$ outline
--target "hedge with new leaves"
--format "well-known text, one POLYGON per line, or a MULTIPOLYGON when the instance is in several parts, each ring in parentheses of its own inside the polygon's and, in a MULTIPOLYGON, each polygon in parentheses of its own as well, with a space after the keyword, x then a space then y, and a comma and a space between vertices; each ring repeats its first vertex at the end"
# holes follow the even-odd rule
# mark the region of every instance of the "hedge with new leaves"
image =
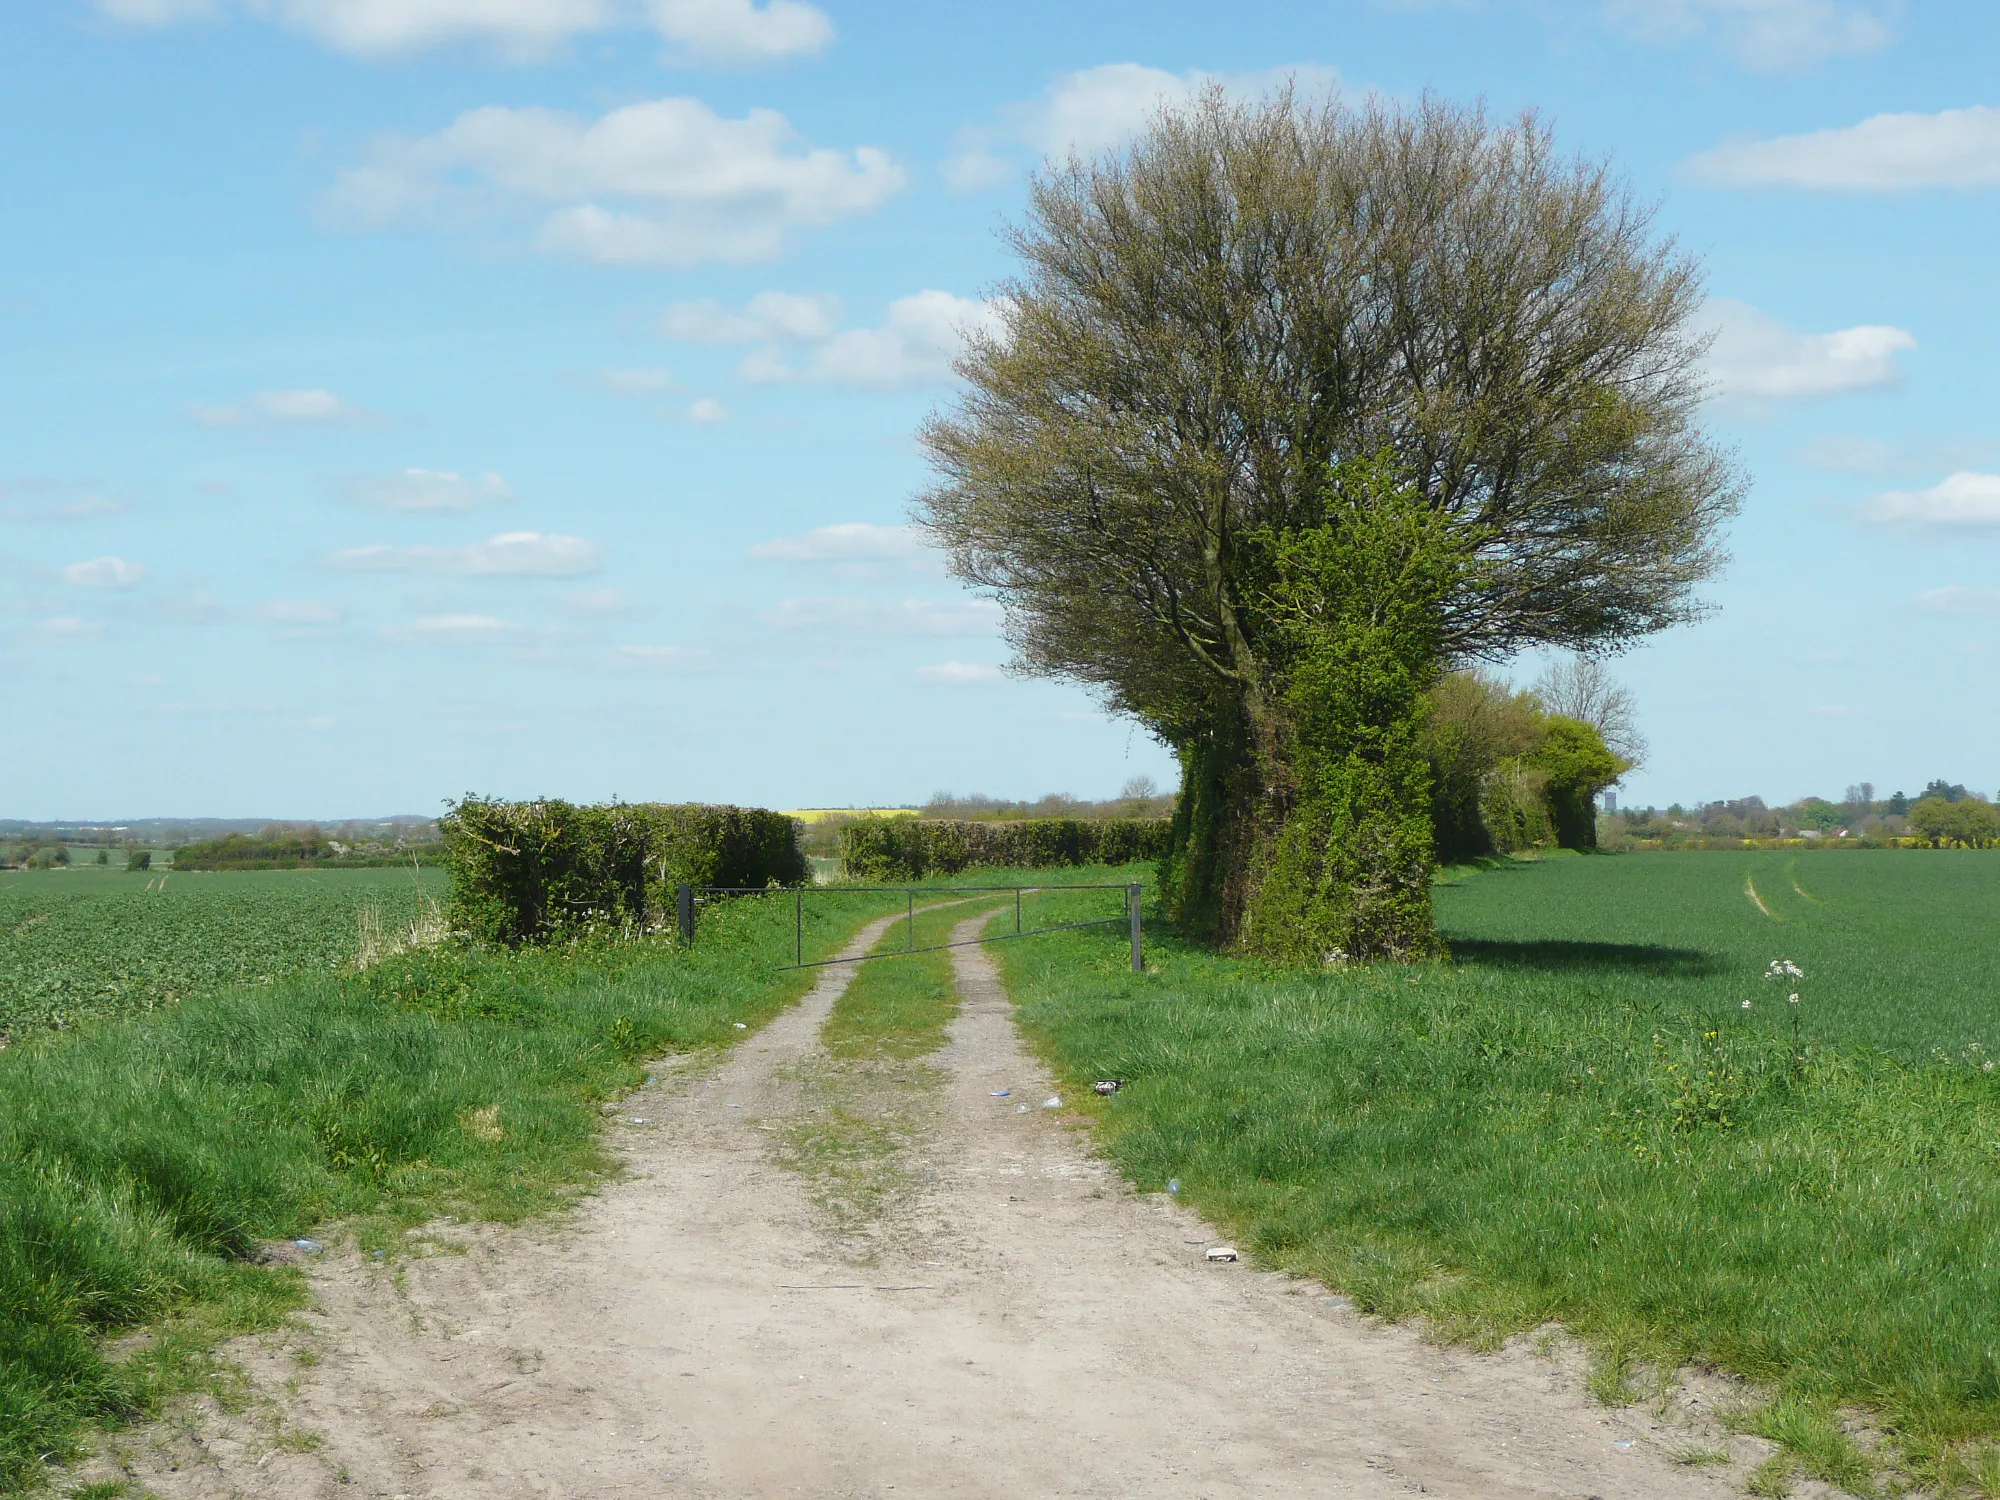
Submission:
POLYGON ((1169 819, 1088 820, 1053 818, 987 822, 983 821, 872 817, 851 823, 842 830, 842 871, 851 878, 891 881, 952 874, 971 867, 1045 868, 1157 860, 1169 849, 1169 819))
POLYGON ((669 919, 678 885, 746 887, 802 884, 809 875, 791 818, 762 809, 694 804, 621 804, 580 806, 557 800, 509 802, 467 795, 439 823, 454 877, 447 915, 454 929, 478 938, 511 944, 546 941, 586 926, 647 927, 669 919))

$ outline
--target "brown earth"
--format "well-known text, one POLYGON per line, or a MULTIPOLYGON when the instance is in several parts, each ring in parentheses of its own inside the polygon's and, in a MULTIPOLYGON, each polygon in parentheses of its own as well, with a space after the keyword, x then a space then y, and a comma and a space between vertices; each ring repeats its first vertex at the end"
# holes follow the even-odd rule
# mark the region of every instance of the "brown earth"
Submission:
POLYGON ((819 1029, 853 970, 834 966, 804 1001, 718 1060, 661 1064, 657 1081, 625 1100, 612 1131, 629 1170, 563 1222, 516 1230, 442 1225, 412 1239, 412 1257, 386 1266, 338 1250, 312 1266, 313 1309, 289 1336, 239 1342, 254 1398, 231 1414, 212 1400, 114 1444, 71 1481, 127 1476, 159 1496, 407 1497, 1128 1496, 1708 1497, 1736 1494, 1766 1444, 1720 1437, 1708 1413, 1719 1393, 1686 1387, 1650 1407, 1602 1408, 1583 1393, 1581 1357, 1560 1339, 1522 1340, 1491 1356, 1427 1343, 1412 1329, 1376 1325, 1319 1285, 1240 1264, 1205 1262, 1217 1236, 1170 1197, 1136 1193, 1093 1153, 1077 1118, 1042 1105, 1059 1091, 1024 1047, 985 949, 955 951, 962 1006, 945 1050, 912 1064, 834 1060, 818 1046, 819 1029), (1698 1447, 1733 1453, 1713 1468, 1674 1461, 1698 1447))

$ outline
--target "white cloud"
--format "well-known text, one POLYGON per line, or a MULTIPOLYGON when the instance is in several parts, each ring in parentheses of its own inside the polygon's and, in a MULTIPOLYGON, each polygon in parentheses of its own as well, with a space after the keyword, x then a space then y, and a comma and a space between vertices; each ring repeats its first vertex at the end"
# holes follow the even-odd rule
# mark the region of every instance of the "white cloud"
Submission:
POLYGON ((941 664, 921 666, 916 669, 915 676, 925 682, 952 685, 962 685, 999 680, 1004 676, 1002 669, 996 666, 949 661, 941 664))
POLYGON ((112 19, 129 25, 162 26, 185 21, 210 18, 218 14, 219 7, 215 0, 98 0, 100 11, 112 19))
POLYGON ((1874 524, 1952 530, 2000 530, 2000 475, 1966 471, 1955 473, 1931 488, 1912 492, 1890 491, 1874 497, 1860 509, 1862 519, 1874 524))
POLYGON ((896 603, 845 597, 786 600, 768 617, 778 629, 937 637, 986 637, 998 634, 1003 614, 998 604, 982 600, 942 602, 907 600, 896 603))
POLYGON ((441 644, 487 644, 509 639, 522 629, 518 624, 494 616, 479 614, 443 614, 420 617, 407 626, 387 628, 384 633, 394 638, 441 644))
POLYGON ((456 472, 409 468, 394 473, 365 477, 352 482, 351 493, 356 500, 384 509, 402 511, 466 512, 482 504, 511 500, 514 494, 502 478, 493 472, 467 479, 456 472))
POLYGON ((678 385, 669 372, 659 369, 627 369, 607 368, 597 374, 596 383, 606 390, 616 395, 632 397, 647 397, 667 394, 677 389, 678 385))
POLYGON ((1290 81, 1306 95, 1331 95, 1339 90, 1338 72, 1316 64, 1301 64, 1252 73, 1216 74, 1194 69, 1180 74, 1125 61, 1061 74, 1037 99, 1005 106, 994 123, 963 128, 943 169, 947 185, 957 191, 975 191, 1005 182, 1018 168, 1021 147, 1037 156, 1059 160, 1073 154, 1087 159, 1123 145, 1140 132, 1161 107, 1182 104, 1213 82, 1244 98, 1263 96, 1290 81))
POLYGON ((576 591, 564 597, 560 606, 568 613, 584 617, 612 617, 635 613, 633 601, 616 586, 576 591))
POLYGON ((1604 15, 1613 27, 1644 41, 1669 44, 1711 39, 1736 61, 1751 70, 1771 72, 1800 71, 1839 56, 1865 55, 1882 49, 1891 37, 1879 5, 1856 4, 1849 0, 1606 0, 1604 15))
POLYGON ((10 502, 0 505, 0 521, 18 524, 49 523, 88 519, 121 513, 129 507, 123 502, 106 496, 96 486, 37 476, 25 476, 0 481, 0 501, 10 502))
POLYGON ((1948 586, 1921 592, 1914 600, 1922 608, 1935 612, 1953 614, 2000 614, 2000 590, 1970 588, 1959 586, 1948 586))
POLYGON ((1864 325, 1824 334, 1800 334, 1769 314, 1732 298, 1710 299, 1705 313, 1717 336, 1705 362, 1718 399, 1753 408, 1773 401, 1827 396, 1884 387, 1898 382, 1903 372, 1893 356, 1917 345, 1915 337, 1903 329, 1881 325, 1864 325))
POLYGON ((104 633, 105 627, 103 621, 69 616, 48 617, 38 622, 29 632, 34 639, 51 644, 67 644, 87 642, 100 638, 104 633))
POLYGON ((801 0, 772 0, 760 7, 747 0, 651 0, 650 9, 655 26, 675 47, 675 57, 727 64, 752 64, 820 53, 834 39, 834 27, 825 13, 801 0))
POLYGON ((143 564, 129 562, 112 554, 69 564, 64 570, 64 580, 72 586, 109 589, 123 589, 135 586, 145 579, 148 571, 143 564))
POLYGON ((729 412, 717 399, 703 396, 690 404, 682 415, 684 419, 698 425, 711 425, 727 421, 729 412))
POLYGON ((946 380, 969 331, 1001 332, 1004 327, 998 304, 928 289, 890 303, 883 325, 871 328, 837 328, 838 306, 832 299, 767 291, 738 311, 710 301, 677 305, 663 318, 662 331, 669 337, 720 343, 763 343, 738 363, 737 376, 753 383, 805 382, 874 389, 904 389, 946 380))
POLYGON ((753 296, 741 311, 730 309, 711 298, 672 304, 662 316, 661 333, 669 339, 726 344, 766 341, 809 343, 825 340, 836 332, 841 311, 837 299, 825 294, 807 295, 771 290, 753 296))
POLYGON ((1931 113, 1881 113, 1852 126, 1722 146, 1690 159, 1685 169, 1696 182, 1725 187, 1777 186, 1832 191, 1904 191, 1934 188, 1974 189, 2000 185, 2000 107, 1974 106, 1931 113))
POLYGON ((266 390, 233 405, 191 406, 187 414, 201 426, 226 427, 272 424, 317 425, 361 425, 379 420, 374 414, 323 389, 266 390))
POLYGON ((1809 440, 1793 455, 1801 462, 1816 468, 1860 475, 1881 476, 1966 468, 1989 461, 2000 452, 2000 443, 1985 439, 1963 438, 1930 438, 1893 443, 1852 434, 1829 434, 1809 440))
POLYGON ((460 547, 426 546, 397 547, 379 544, 344 550, 328 559, 333 567, 359 571, 393 571, 505 576, 572 576, 596 571, 602 563, 599 545, 580 537, 524 531, 500 534, 486 541, 460 547))
POLYGON ((325 204, 334 220, 365 229, 409 222, 450 222, 506 210, 541 216, 534 243, 545 252, 611 264, 683 267, 711 261, 742 262, 774 258, 796 233, 871 210, 903 186, 906 174, 881 151, 866 146, 849 151, 806 147, 782 114, 754 108, 743 119, 726 119, 693 98, 667 98, 620 108, 591 123, 549 109, 489 107, 467 111, 435 136, 379 140, 364 164, 342 171, 325 204))
POLYGON ((322 601, 280 601, 268 601, 254 607, 251 614, 259 621, 286 629, 290 633, 312 633, 336 628, 342 621, 344 615, 337 605, 322 601))
POLYGON ((753 559, 813 563, 886 562, 921 564, 933 561, 936 554, 926 546, 916 528, 909 526, 885 526, 857 522, 829 524, 795 536, 782 537, 755 544, 748 553, 753 559))
MULTIPOLYGON (((672 45, 671 60, 742 65, 816 54, 833 39, 833 25, 823 12, 801 0, 771 0, 760 6, 747 0, 495 0, 236 0, 236 8, 252 16, 268 17, 340 51, 363 56, 404 56, 443 46, 479 45, 515 62, 545 57, 578 36, 647 23, 672 45)), ((224 7, 216 0, 99 0, 99 9, 112 18, 129 24, 158 26, 219 15, 224 7)))
POLYGON ((659 672, 687 670, 704 664, 708 655, 707 651, 668 645, 627 645, 613 649, 607 660, 612 667, 659 672))

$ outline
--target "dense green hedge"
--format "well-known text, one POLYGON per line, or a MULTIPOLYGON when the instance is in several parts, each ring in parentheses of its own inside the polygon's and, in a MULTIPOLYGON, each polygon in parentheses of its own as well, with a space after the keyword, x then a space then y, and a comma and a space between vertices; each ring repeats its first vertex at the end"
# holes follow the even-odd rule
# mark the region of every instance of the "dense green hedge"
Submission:
POLYGON ((695 804, 618 804, 583 807, 556 800, 512 803, 467 795, 439 822, 454 878, 447 914, 454 928, 476 937, 507 943, 545 941, 566 931, 593 925, 644 926, 670 919, 677 885, 752 887, 799 884, 809 877, 791 818, 769 810, 695 804))
POLYGON ((855 821, 842 830, 842 871, 852 878, 876 880, 914 880, 975 867, 1043 868, 1156 860, 1168 850, 1170 819, 1085 820, 1053 818, 987 822, 906 818, 880 818, 855 821))

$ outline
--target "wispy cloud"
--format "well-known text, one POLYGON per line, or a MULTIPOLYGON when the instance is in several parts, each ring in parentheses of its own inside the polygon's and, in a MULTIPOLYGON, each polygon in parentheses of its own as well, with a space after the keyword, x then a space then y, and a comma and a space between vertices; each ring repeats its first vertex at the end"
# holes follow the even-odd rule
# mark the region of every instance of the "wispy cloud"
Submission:
POLYGON ((620 589, 615 586, 577 591, 565 596, 561 602, 561 607, 566 613, 585 618, 610 618, 636 613, 635 603, 620 589))
POLYGON ((466 613, 423 616, 404 626, 386 628, 384 634, 392 638, 421 643, 463 645, 495 644, 512 640, 523 628, 517 623, 490 615, 466 613))
POLYGON ((1975 189, 2000 185, 2000 108, 1979 105, 1930 113, 1884 113, 1851 126, 1724 145, 1688 160, 1685 171, 1697 183, 1727 187, 1783 187, 1821 191, 1900 192, 1934 188, 1975 189))
POLYGON ((1896 384, 1903 376, 1895 355, 1916 347, 1917 339, 1904 329, 1885 325, 1863 325, 1821 334, 1800 333, 1761 310, 1732 298, 1710 299, 1705 312, 1716 336, 1704 366, 1714 385, 1717 399, 1750 410, 1773 402, 1816 398, 1869 390, 1896 384))
POLYGON ((1002 620, 1001 607, 987 600, 938 602, 909 599, 896 603, 847 597, 787 599, 768 618, 778 629, 867 634, 945 637, 988 637, 998 634, 1002 620))
POLYGON ((148 571, 143 564, 128 561, 112 554, 70 563, 63 571, 64 580, 72 586, 99 589, 128 589, 144 581, 148 571))
POLYGON ((417 572, 504 576, 572 576, 597 571, 601 564, 601 550, 597 544, 580 537, 524 531, 499 534, 489 540, 458 547, 426 545, 403 547, 380 544, 347 549, 327 559, 331 566, 354 571, 417 572))
POLYGON ((371 425, 380 421, 380 416, 323 388, 263 391, 232 404, 211 406, 193 405, 186 410, 189 418, 200 425, 212 427, 241 427, 265 425, 320 426, 342 425, 347 426, 371 425))
POLYGON ((1923 591, 1917 595, 1915 601, 1921 608, 1934 612, 1950 614, 2000 614, 2000 590, 1949 586, 1923 591))
POLYGON ((608 654, 607 663, 617 669, 656 672, 671 672, 693 670, 706 664, 709 653, 704 650, 670 645, 624 645, 616 648, 608 654))
POLYGON ((340 52, 369 57, 404 57, 439 48, 472 46, 513 62, 538 62, 583 36, 647 24, 669 44, 668 62, 743 66, 818 54, 834 39, 834 27, 824 12, 803 0, 649 0, 643 5, 614 0, 97 0, 101 12, 128 25, 156 27, 236 13, 273 20, 340 52))
POLYGON ((715 343, 759 344, 737 367, 738 376, 753 383, 811 383, 871 389, 909 389, 947 380, 968 333, 1002 333, 1004 324, 998 304, 930 289, 891 302, 880 326, 841 329, 839 304, 833 299, 780 292, 765 292, 737 310, 709 301, 676 304, 661 319, 666 337, 715 343))
POLYGON ((349 493, 356 501, 386 510, 424 512, 466 512, 482 505, 511 501, 514 493, 499 475, 492 473, 468 477, 449 471, 409 468, 391 473, 359 477, 348 484, 349 493))
POLYGON ((1892 39, 1884 4, 1856 4, 1849 0, 1605 0, 1604 15, 1613 28, 1644 42, 1661 44, 1712 43, 1743 67, 1760 72, 1800 72, 1840 56, 1866 55, 1881 50, 1892 39))
POLYGON ((1197 70, 1178 73, 1123 61, 1061 74, 1039 97, 1003 107, 991 121, 961 128, 943 168, 947 185, 958 192, 980 191, 1008 181, 1037 159, 1094 156, 1120 146, 1142 131, 1159 108, 1184 104, 1207 85, 1217 84, 1242 97, 1259 97, 1289 82, 1308 95, 1331 95, 1340 89, 1336 70, 1316 64, 1297 64, 1254 73, 1218 74, 1197 70))
POLYGON ((2000 475, 1965 471, 1955 473, 1926 490, 1885 492, 1867 501, 1860 510, 1860 517, 1871 524, 1949 531, 2000 531, 2000 475))
POLYGON ((382 138, 362 164, 342 171, 323 205, 333 221, 362 229, 411 223, 446 225, 511 214, 535 218, 534 245, 545 253, 617 265, 679 268, 710 262, 740 263, 777 257, 799 232, 867 212, 901 189, 906 175, 884 152, 866 146, 847 151, 806 146, 781 113, 755 108, 740 120, 721 117, 698 99, 680 97, 629 105, 589 122, 555 110, 490 106, 468 111, 434 136, 382 138))
POLYGON ((749 549, 751 559, 818 564, 890 563, 926 570, 937 566, 937 553, 926 545, 919 530, 911 526, 887 526, 858 522, 828 524, 797 535, 781 537, 758 543, 749 549))
POLYGON ((288 635, 317 635, 327 633, 337 628, 344 618, 342 610, 335 604, 324 601, 296 600, 279 600, 262 603, 251 608, 252 617, 260 622, 277 627, 288 635))
POLYGON ((24 476, 0 481, 0 521, 18 524, 57 523, 97 518, 121 513, 129 508, 126 504, 105 494, 95 484, 70 482, 39 476, 24 476))
POLYGON ((948 661, 943 663, 918 667, 914 674, 919 680, 930 683, 948 685, 968 685, 999 680, 1005 675, 998 666, 948 661))
POLYGON ((87 643, 102 638, 107 628, 102 620, 68 616, 46 617, 35 623, 27 632, 29 638, 41 643, 55 645, 87 643))
POLYGON ((2000 455, 2000 443, 1990 439, 1958 437, 1905 439, 1894 443, 1853 434, 1829 434, 1809 440, 1796 451, 1795 458, 1811 467, 1852 474, 1880 476, 1968 469, 2000 455))

